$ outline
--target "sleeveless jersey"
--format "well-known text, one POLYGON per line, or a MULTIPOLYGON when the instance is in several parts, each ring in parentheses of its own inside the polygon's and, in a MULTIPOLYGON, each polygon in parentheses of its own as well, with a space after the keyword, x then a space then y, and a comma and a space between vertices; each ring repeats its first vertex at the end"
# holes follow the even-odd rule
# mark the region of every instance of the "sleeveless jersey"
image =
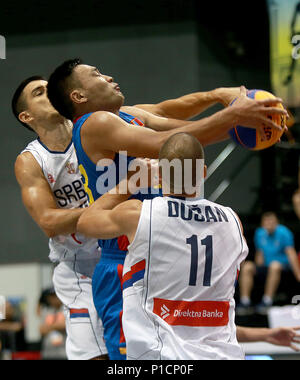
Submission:
MULTIPOLYGON (((60 152, 50 151, 38 138, 28 145, 22 153, 26 152, 30 152, 39 164, 54 196, 58 208, 65 209, 88 207, 88 198, 84 188, 80 172, 79 172, 76 154, 72 142, 64 152, 60 152)), ((76 233, 71 235, 62 235, 50 238, 49 243, 50 253, 49 257, 52 262, 73 261, 77 256, 77 260, 90 259, 93 257, 100 257, 99 247, 97 240, 84 237, 80 234, 76 233)))
POLYGON ((247 244, 244 238, 236 214, 230 209, 206 200, 165 197, 144 201, 135 238, 129 247, 124 266, 123 277, 123 325, 127 346, 127 359, 171 360, 244 359, 244 354, 236 339, 235 312, 234 296, 237 273, 248 252, 247 244))
MULTIPOLYGON (((107 181, 107 174, 109 166, 98 166, 91 161, 81 145, 81 129, 86 120, 92 115, 92 112, 81 117, 74 121, 73 136, 73 141, 76 151, 80 171, 83 177, 85 190, 88 195, 90 204, 117 185, 120 181, 126 177, 130 162, 136 158, 116 153, 112 165, 115 165, 116 170, 115 175, 115 181, 112 181, 110 187, 107 181), (100 183, 107 184, 105 191, 101 189, 100 183), (106 179, 102 181, 102 177, 106 179)), ((102 255, 113 253, 115 256, 119 255, 124 259, 127 251, 127 247, 129 243, 126 236, 122 236, 118 238, 106 240, 99 240, 99 244, 102 249, 102 255)), ((138 119, 131 115, 120 111, 118 116, 127 123, 143 127, 145 125, 138 119)), ((138 193, 132 197, 141 200, 152 199, 155 195, 138 193)))

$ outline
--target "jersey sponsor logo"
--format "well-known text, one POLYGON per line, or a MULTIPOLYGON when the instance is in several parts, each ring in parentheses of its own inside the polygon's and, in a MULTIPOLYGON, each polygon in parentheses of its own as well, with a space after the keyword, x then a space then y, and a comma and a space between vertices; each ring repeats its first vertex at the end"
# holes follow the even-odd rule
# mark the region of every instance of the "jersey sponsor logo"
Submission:
POLYGON ((166 305, 163 305, 161 308, 161 312, 160 317, 161 315, 162 319, 166 319, 169 315, 170 317, 170 309, 168 309, 166 305))
POLYGON ((170 325, 175 326, 207 327, 227 326, 229 320, 229 311, 230 305, 228 301, 196 301, 192 302, 184 301, 177 301, 154 298, 154 303, 153 312, 170 325))

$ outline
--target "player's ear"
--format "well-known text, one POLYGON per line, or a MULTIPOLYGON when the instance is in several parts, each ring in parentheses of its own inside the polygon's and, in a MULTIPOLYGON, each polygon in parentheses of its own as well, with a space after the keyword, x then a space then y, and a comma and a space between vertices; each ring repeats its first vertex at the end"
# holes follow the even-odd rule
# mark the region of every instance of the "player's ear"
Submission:
POLYGON ((28 124, 33 121, 33 118, 28 111, 24 111, 20 113, 18 117, 21 122, 27 124, 28 124))
POLYGON ((73 90, 70 95, 70 98, 72 102, 77 104, 86 103, 88 99, 86 98, 82 92, 83 91, 77 90, 73 90))

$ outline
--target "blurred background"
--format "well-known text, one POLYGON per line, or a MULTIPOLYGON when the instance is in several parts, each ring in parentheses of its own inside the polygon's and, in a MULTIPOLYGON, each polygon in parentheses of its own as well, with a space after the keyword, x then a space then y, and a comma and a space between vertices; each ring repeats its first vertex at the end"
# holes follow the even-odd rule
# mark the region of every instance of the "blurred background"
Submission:
MULTIPOLYGON (((14 176, 14 164, 16 157, 35 136, 17 123, 11 112, 10 102, 15 89, 22 80, 33 75, 49 75, 58 64, 69 58, 80 57, 87 63, 97 66, 101 72, 114 76, 126 97, 126 104, 155 103, 196 91, 207 91, 220 87, 233 87, 244 85, 249 89, 264 89, 282 97, 291 114, 288 132, 276 146, 260 152, 250 152, 228 141, 206 148, 206 160, 212 172, 206 183, 206 198, 233 208, 241 218, 250 250, 249 259, 254 261, 255 251, 253 238, 263 212, 272 211, 278 215, 280 221, 294 233, 296 251, 300 251, 300 223, 295 211, 292 199, 298 187, 300 144, 300 61, 299 40, 291 38, 300 34, 300 0, 256 0, 249 2, 174 0, 146 1, 130 0, 120 5, 107 0, 63 1, 11 1, 0 7, 0 34, 6 38, 6 60, 0 60, 0 100, 2 136, 0 140, 2 217, 0 221, 1 240, 0 259, 0 295, 21 299, 24 318, 24 344, 32 350, 41 348, 40 316, 35 310, 43 291, 51 286, 52 268, 48 261, 48 241, 23 208, 19 189, 14 176)), ((300 293, 299 285, 291 274, 278 290, 274 305, 282 306, 291 304, 292 297, 300 293)), ((236 318, 238 323, 247 326, 268 326, 271 322, 266 316, 251 315, 236 318)), ((260 299, 263 285, 256 283, 253 297, 260 299)), ((207 116, 222 108, 216 105, 202 116, 207 116)), ((262 354, 256 349, 248 352, 262 354)), ((292 354, 291 350, 279 354, 292 354)), ((237 303, 240 290, 237 286, 237 303)), ((23 346, 14 350, 24 350, 23 346)))

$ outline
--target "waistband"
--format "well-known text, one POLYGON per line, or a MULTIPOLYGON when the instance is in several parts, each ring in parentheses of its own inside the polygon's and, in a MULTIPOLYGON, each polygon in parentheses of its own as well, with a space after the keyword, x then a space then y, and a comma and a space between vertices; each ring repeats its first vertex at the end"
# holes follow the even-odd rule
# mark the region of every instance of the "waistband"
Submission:
POLYGON ((126 256, 127 251, 123 251, 108 249, 104 249, 102 248, 100 263, 105 263, 118 262, 119 264, 123 264, 126 256))

